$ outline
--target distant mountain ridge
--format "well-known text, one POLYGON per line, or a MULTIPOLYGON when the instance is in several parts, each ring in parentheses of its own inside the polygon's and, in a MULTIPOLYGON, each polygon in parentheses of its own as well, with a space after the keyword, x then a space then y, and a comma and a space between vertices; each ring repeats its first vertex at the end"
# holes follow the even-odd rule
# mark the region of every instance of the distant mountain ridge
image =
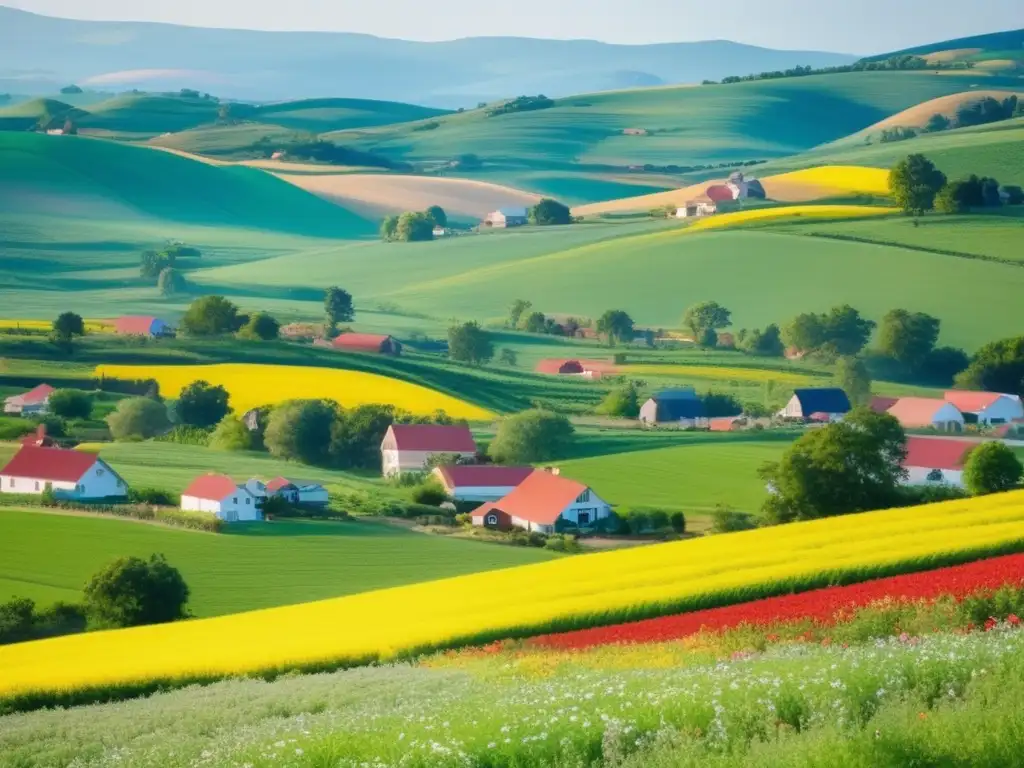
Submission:
POLYGON ((105 91, 191 88, 234 99, 267 100, 333 96, 391 100, 447 108, 475 106, 477 102, 540 93, 555 97, 611 89, 677 83, 696 83, 706 79, 807 65, 818 67, 851 63, 857 56, 817 51, 781 51, 725 41, 622 45, 583 40, 557 40, 503 37, 470 38, 432 43, 387 39, 361 34, 326 32, 273 32, 196 28, 154 23, 82 21, 48 17, 0 6, 0 92, 49 93, 71 82, 105 91))

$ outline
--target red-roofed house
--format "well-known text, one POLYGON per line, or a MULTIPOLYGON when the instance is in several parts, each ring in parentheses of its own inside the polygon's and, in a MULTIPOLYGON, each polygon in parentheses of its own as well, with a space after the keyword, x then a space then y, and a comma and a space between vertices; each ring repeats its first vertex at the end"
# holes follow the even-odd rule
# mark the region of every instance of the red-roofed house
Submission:
POLYGON ((907 439, 907 456, 902 465, 908 474, 906 483, 910 485, 943 484, 963 488, 963 472, 966 455, 980 443, 965 440, 912 436, 907 439))
POLYGON ((443 454, 450 454, 464 459, 475 458, 477 451, 477 446, 468 427, 451 425, 393 424, 387 431, 381 445, 383 475, 392 476, 405 472, 421 472, 426 470, 430 457, 443 454))
POLYGON ((510 467, 494 465, 447 465, 434 468, 433 473, 452 499, 463 501, 495 501, 504 497, 525 480, 533 471, 533 467, 510 467))
POLYGON ((41 494, 49 488, 59 498, 73 500, 95 500, 124 497, 127 493, 127 484, 107 463, 94 454, 52 447, 24 445, 0 471, 0 491, 5 493, 28 494, 41 494))
POLYGON ((965 421, 963 414, 952 404, 938 398, 928 398, 907 397, 899 399, 887 412, 896 418, 904 428, 933 428, 944 431, 962 431, 965 421))
POLYGON ((246 486, 240 486, 228 476, 212 473, 201 476, 195 480, 181 493, 181 510, 207 512, 226 522, 249 521, 257 521, 262 519, 262 514, 255 496, 246 486))
POLYGON ((870 402, 870 409, 877 413, 886 413, 894 405, 898 402, 899 398, 879 396, 873 396, 870 402))
POLYGON ((4 402, 4 414, 30 415, 47 414, 49 406, 49 397, 56 390, 51 386, 44 383, 24 393, 6 398, 4 402))
POLYGON ((972 422, 996 425, 1009 423, 1016 419, 1024 418, 1024 407, 1019 396, 1000 393, 967 391, 946 391, 945 400, 953 404, 972 422))
POLYGON ((383 335, 359 333, 343 333, 335 338, 331 343, 332 347, 339 350, 377 354, 400 355, 402 350, 402 344, 389 335, 383 335))
POLYGON ((151 316, 122 316, 115 320, 114 325, 115 333, 119 335, 132 335, 153 337, 171 335, 172 329, 164 320, 151 316))
POLYGON ((291 503, 325 506, 329 500, 329 494, 323 486, 315 482, 281 477, 277 477, 265 484, 265 492, 268 496, 279 495, 291 503))
POLYGON ((473 525, 488 526, 490 517, 494 516, 497 522, 491 527, 500 527, 501 517, 497 512, 507 514, 507 525, 546 534, 554 533, 556 524, 559 520, 585 527, 610 515, 611 507, 587 486, 560 476, 557 471, 533 470, 529 476, 505 497, 474 512, 472 516, 473 525))

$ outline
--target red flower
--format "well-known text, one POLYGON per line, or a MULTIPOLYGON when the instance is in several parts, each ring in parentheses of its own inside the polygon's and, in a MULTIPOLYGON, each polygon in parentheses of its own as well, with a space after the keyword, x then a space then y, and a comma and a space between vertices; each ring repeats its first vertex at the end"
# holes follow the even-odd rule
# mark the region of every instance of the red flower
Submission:
POLYGON ((984 631, 986 632, 990 631, 995 628, 998 624, 998 620, 993 617, 989 617, 986 621, 984 625, 984 631))
POLYGON ((1021 620, 1018 616, 1014 614, 1010 614, 1007 618, 1007 623, 1015 627, 1021 625, 1021 620))

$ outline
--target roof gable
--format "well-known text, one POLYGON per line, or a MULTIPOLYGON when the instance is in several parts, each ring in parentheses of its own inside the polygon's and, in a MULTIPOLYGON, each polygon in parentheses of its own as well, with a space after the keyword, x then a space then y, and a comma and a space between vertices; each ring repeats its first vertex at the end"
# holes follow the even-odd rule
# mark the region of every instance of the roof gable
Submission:
POLYGON ((62 448, 26 445, 22 447, 0 471, 2 475, 42 480, 54 482, 77 482, 100 460, 96 455, 62 448))
POLYGON ((498 213, 507 218, 528 218, 528 210, 524 207, 506 207, 504 208, 499 208, 497 212, 498 213))
POLYGON ((840 388, 804 388, 794 390, 794 394, 800 403, 802 412, 806 416, 817 412, 833 414, 837 413, 842 414, 851 411, 851 404, 845 391, 840 388))
POLYGON ((543 470, 534 470, 529 476, 504 498, 495 503, 496 507, 512 516, 531 522, 544 525, 552 525, 567 507, 589 488, 580 483, 543 470))
POLYGON ((210 501, 221 501, 227 497, 239 493, 250 493, 246 488, 241 487, 226 475, 212 473, 198 477, 182 492, 181 496, 189 496, 210 501))
POLYGON ((963 469, 967 454, 979 444, 964 440, 938 439, 919 437, 909 437, 907 441, 907 456, 903 463, 904 467, 958 471, 963 469))
POLYGON ((441 453, 476 453, 477 447, 468 427, 459 425, 392 424, 388 432, 394 439, 397 450, 422 451, 441 453))
POLYGON ((517 467, 490 465, 447 465, 436 468, 438 473, 449 488, 488 487, 515 487, 521 484, 534 471, 532 467, 517 467))
POLYGON ((956 406, 961 412, 972 413, 981 412, 995 404, 1004 396, 1000 393, 972 391, 947 391, 944 396, 946 401, 956 406))
POLYGON ((7 402, 15 402, 23 405, 38 404, 46 401, 56 389, 45 382, 21 394, 6 399, 7 402))
POLYGON ((358 349, 379 351, 383 344, 391 338, 389 335, 369 334, 361 333, 343 333, 335 338, 331 343, 335 348, 352 349, 358 349))
POLYGON ((888 413, 898 419, 903 426, 930 426, 943 409, 949 409, 959 415, 958 409, 952 404, 942 399, 934 398, 905 397, 898 400, 893 406, 889 408, 888 413))
POLYGON ((114 321, 115 331, 120 334, 137 335, 147 335, 152 333, 153 326, 157 319, 155 316, 123 316, 114 321))

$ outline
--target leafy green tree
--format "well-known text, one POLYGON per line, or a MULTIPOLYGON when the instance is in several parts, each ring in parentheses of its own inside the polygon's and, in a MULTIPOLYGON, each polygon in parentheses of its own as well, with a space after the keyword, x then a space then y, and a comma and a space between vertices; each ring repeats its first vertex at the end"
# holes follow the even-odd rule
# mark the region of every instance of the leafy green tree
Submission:
POLYGON ((435 205, 429 207, 425 212, 426 214, 436 226, 444 228, 448 226, 448 218, 446 212, 439 206, 435 205))
POLYGON ((754 329, 744 334, 741 332, 738 345, 741 350, 749 354, 768 357, 782 357, 786 351, 782 339, 782 332, 777 324, 769 324, 764 330, 754 329))
POLYGON ((433 239, 434 222, 427 214, 419 212, 407 212, 400 215, 396 226, 395 239, 402 242, 416 242, 429 241, 433 239))
POLYGON ((496 462, 526 464, 553 460, 566 455, 574 442, 574 428, 566 416, 539 409, 526 411, 505 417, 499 425, 497 433, 489 448, 490 455, 496 462))
POLYGON ((158 251, 150 249, 145 251, 141 254, 140 265, 140 274, 142 278, 147 279, 157 280, 163 270, 175 266, 175 256, 165 251, 158 251))
POLYGON ((223 451, 242 451, 251 450, 253 446, 252 434, 242 421, 236 416, 232 414, 227 414, 220 421, 211 436, 209 442, 210 447, 223 451))
POLYGON ((547 332, 548 328, 545 315, 540 312, 532 312, 521 319, 521 329, 527 332, 543 334, 547 332))
POLYGON ((329 450, 333 465, 343 469, 352 468, 381 469, 380 443, 391 424, 403 420, 404 416, 391 405, 365 404, 352 409, 339 410, 332 425, 329 450))
POLYGON ((940 331, 940 320, 925 313, 912 313, 903 309, 893 309, 884 316, 879 329, 877 344, 880 351, 915 372, 919 370, 935 347, 940 331))
POLYGON ((731 311, 713 301, 705 301, 691 306, 685 311, 682 321, 683 327, 689 330, 693 339, 699 342, 707 329, 717 331, 729 327, 731 323, 731 311))
POLYGON ((88 419, 92 413, 93 399, 89 393, 74 389, 58 389, 49 396, 49 412, 66 419, 88 419))
POLYGON ((333 328, 339 323, 353 322, 355 314, 352 295, 347 291, 336 286, 326 288, 324 300, 325 314, 327 325, 333 328))
POLYGON ((195 299, 190 305, 181 320, 180 327, 188 334, 192 336, 210 336, 226 334, 235 331, 238 327, 239 323, 237 306, 222 296, 212 295, 195 299))
POLYGON ((873 321, 863 318, 858 311, 849 305, 843 305, 833 308, 821 319, 826 343, 831 344, 839 355, 846 355, 851 356, 859 354, 865 347, 876 325, 873 321))
POLYGON ((181 573, 167 562, 163 555, 152 555, 147 561, 137 557, 124 557, 113 561, 93 576, 84 588, 85 608, 90 624, 98 628, 116 628, 159 624, 187 618, 188 614, 186 607, 190 591, 181 573))
POLYGON ((704 349, 712 349, 717 347, 719 337, 717 332, 711 328, 705 328, 697 339, 697 344, 704 349))
POLYGON ((505 347, 500 350, 499 356, 499 360, 501 363, 510 367, 516 367, 517 363, 517 355, 514 349, 507 347, 505 347))
POLYGON ((508 320, 510 328, 515 329, 519 327, 523 315, 532 308, 532 302, 522 299, 516 299, 511 304, 509 310, 508 320))
POLYGON ((851 412, 843 421, 803 434, 783 455, 780 461, 766 463, 759 472, 772 491, 762 508, 765 520, 776 524, 886 508, 898 502, 899 487, 906 474, 901 466, 906 454, 905 435, 898 421, 890 415, 876 413, 865 407, 851 412))
POLYGON ((396 214, 384 218, 380 228, 380 234, 382 239, 386 242, 391 242, 397 239, 397 234, 399 218, 396 214))
POLYGON ((74 312, 67 311, 60 314, 54 321, 52 325, 53 332, 57 339, 64 342, 69 342, 76 336, 85 336, 85 326, 82 317, 74 312))
POLYGON ((956 377, 956 386, 966 389, 978 389, 1024 396, 1024 335, 989 343, 978 350, 966 370, 956 377))
POLYGON ((493 358, 494 350, 489 334, 474 321, 451 326, 448 330, 449 357, 454 360, 475 365, 479 365, 489 361, 493 358))
POLYGON ((445 502, 450 500, 447 492, 434 477, 429 477, 415 487, 412 492, 411 497, 414 503, 438 507, 445 502))
POLYGON ((625 342, 632 341, 634 330, 634 321, 624 310, 607 310, 599 318, 596 325, 596 331, 607 338, 610 345, 614 346, 616 342, 625 342))
POLYGON ((836 385, 844 390, 853 405, 858 406, 867 405, 871 400, 871 389, 872 383, 869 371, 863 360, 852 357, 841 357, 837 362, 834 376, 836 385))
POLYGON ((898 163, 891 169, 889 177, 889 187, 894 200, 906 213, 919 215, 933 208, 936 196, 945 185, 947 180, 944 174, 936 168, 934 164, 921 154, 913 154, 898 163))
POLYGON ((249 317, 249 320, 243 325, 238 334, 240 338, 255 340, 272 340, 278 338, 280 327, 280 323, 272 316, 268 313, 264 312, 257 312, 249 317))
POLYGON ((968 368, 971 360, 963 350, 946 346, 948 347, 938 347, 931 351, 923 362, 919 373, 926 379, 939 385, 946 386, 952 384, 956 376, 968 368))
POLYGON ((157 400, 144 397, 135 397, 121 400, 114 411, 105 418, 111 433, 115 440, 136 440, 147 439, 163 433, 170 427, 166 406, 157 400))
POLYGON ((612 389, 598 407, 597 412, 609 416, 634 419, 638 417, 640 409, 639 396, 635 385, 631 382, 622 386, 612 389))
POLYGON ((938 113, 931 115, 924 128, 925 132, 932 133, 948 130, 951 126, 951 121, 945 115, 938 113))
POLYGON ((229 400, 229 394, 223 386, 219 385, 214 386, 203 380, 197 380, 183 388, 175 404, 175 408, 178 419, 181 423, 204 428, 218 424, 230 411, 229 400))
POLYGON ((528 215, 530 223, 536 225, 566 225, 572 223, 571 211, 569 207, 553 199, 545 198, 530 208, 528 215))
POLYGON ((271 412, 264 436, 264 443, 269 452, 277 458, 299 461, 307 464, 322 465, 329 463, 333 429, 338 410, 336 404, 320 400, 295 400, 282 403, 271 412))
POLYGON ((1000 442, 995 441, 982 444, 971 450, 964 465, 964 482, 967 489, 974 496, 1003 492, 1018 487, 1024 474, 1024 467, 1012 449, 1000 442))
MULTIPOLYGON (((1024 190, 1022 187, 1015 185, 1007 185, 1003 187, 1003 191, 1007 193, 1007 205, 1015 205, 1013 206, 1024 204, 1024 190)), ((1020 106, 1024 107, 1024 101, 1022 101, 1020 106)))
POLYGON ((186 283, 184 277, 178 270, 171 267, 165 267, 159 274, 157 281, 157 288, 162 296, 172 296, 184 291, 186 283))

